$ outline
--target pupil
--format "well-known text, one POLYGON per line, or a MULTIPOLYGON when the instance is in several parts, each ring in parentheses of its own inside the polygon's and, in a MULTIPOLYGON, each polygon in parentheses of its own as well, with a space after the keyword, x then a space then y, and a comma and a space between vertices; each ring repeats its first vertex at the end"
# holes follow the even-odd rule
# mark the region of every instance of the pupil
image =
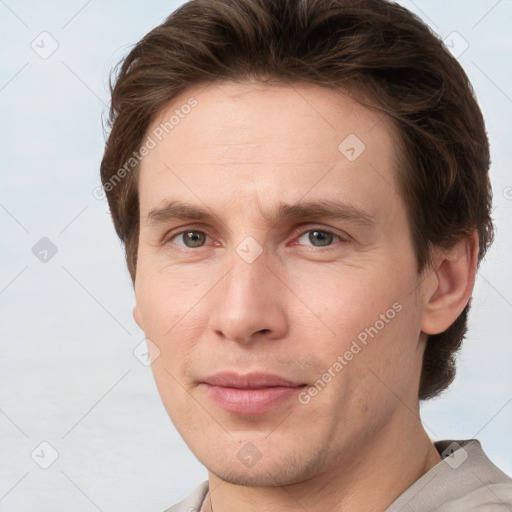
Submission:
POLYGON ((320 246, 324 246, 328 245, 332 242, 333 238, 333 234, 320 231, 312 231, 309 236, 310 241, 314 244, 312 245, 320 246), (317 245, 316 242, 321 242, 317 245))
POLYGON ((196 232, 188 232, 187 234, 186 232, 187 241, 184 243, 190 247, 196 247, 200 246, 203 242, 204 240, 204 236, 202 233, 196 232))

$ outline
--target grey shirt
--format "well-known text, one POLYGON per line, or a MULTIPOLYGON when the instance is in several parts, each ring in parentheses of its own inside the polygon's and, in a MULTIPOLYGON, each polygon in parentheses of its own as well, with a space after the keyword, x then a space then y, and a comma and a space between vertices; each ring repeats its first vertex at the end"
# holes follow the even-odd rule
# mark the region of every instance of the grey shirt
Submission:
MULTIPOLYGON (((512 480, 489 460, 483 451, 479 441, 474 439, 463 441, 439 441, 434 443, 443 460, 433 467, 396 499, 385 512, 512 512, 512 480)), ((200 512, 203 503, 208 497, 208 481, 204 481, 184 500, 163 512, 200 512)))

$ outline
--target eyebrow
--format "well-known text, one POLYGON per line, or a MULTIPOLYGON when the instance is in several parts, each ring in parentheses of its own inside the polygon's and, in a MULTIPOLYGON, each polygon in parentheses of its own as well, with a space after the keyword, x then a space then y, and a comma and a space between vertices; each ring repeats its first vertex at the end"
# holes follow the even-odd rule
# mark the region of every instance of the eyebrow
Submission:
MULTIPOLYGON (((363 210, 345 202, 331 199, 325 199, 320 201, 310 201, 291 204, 280 202, 272 213, 263 213, 264 219, 270 223, 289 220, 326 218, 324 219, 348 221, 368 227, 374 226, 375 222, 374 216, 363 210)), ((146 217, 148 224, 156 225, 179 219, 187 219, 208 222, 212 222, 219 217, 205 208, 177 201, 172 201, 163 206, 152 209, 146 217)))

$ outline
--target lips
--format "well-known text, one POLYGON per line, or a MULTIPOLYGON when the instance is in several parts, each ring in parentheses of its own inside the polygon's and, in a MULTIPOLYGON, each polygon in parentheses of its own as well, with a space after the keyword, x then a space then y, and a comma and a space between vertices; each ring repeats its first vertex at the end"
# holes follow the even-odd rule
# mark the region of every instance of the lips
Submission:
POLYGON ((252 373, 241 375, 231 372, 223 372, 207 377, 204 382, 211 385, 225 387, 241 389, 256 389, 280 386, 287 387, 296 387, 302 385, 276 375, 263 373, 252 373))
POLYGON ((305 385, 277 375, 265 373, 252 373, 241 375, 231 372, 223 372, 207 377, 202 384, 208 397, 216 404, 229 412, 248 415, 259 415, 269 412, 299 393, 305 385))

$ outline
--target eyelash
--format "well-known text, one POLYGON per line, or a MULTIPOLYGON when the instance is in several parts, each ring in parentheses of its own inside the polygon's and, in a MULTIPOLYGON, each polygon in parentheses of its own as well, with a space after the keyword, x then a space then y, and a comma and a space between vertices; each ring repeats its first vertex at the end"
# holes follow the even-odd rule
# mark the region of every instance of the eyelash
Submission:
MULTIPOLYGON (((330 249, 338 243, 348 243, 348 236, 344 236, 333 231, 325 229, 319 226, 315 226, 305 230, 303 229, 297 229, 293 234, 293 238, 300 238, 310 232, 318 231, 328 235, 332 235, 338 239, 337 241, 333 241, 330 245, 317 247, 312 245, 308 246, 314 250, 321 250, 325 251, 330 249)), ((165 236, 161 243, 166 246, 176 238, 186 233, 190 232, 203 234, 209 237, 208 233, 200 229, 188 228, 190 229, 183 230, 176 233, 171 233, 165 236)), ((177 245, 183 250, 191 249, 190 250, 203 248, 205 246, 193 247, 188 247, 184 245, 177 245)), ((302 244, 293 244, 297 246, 302 244)))

